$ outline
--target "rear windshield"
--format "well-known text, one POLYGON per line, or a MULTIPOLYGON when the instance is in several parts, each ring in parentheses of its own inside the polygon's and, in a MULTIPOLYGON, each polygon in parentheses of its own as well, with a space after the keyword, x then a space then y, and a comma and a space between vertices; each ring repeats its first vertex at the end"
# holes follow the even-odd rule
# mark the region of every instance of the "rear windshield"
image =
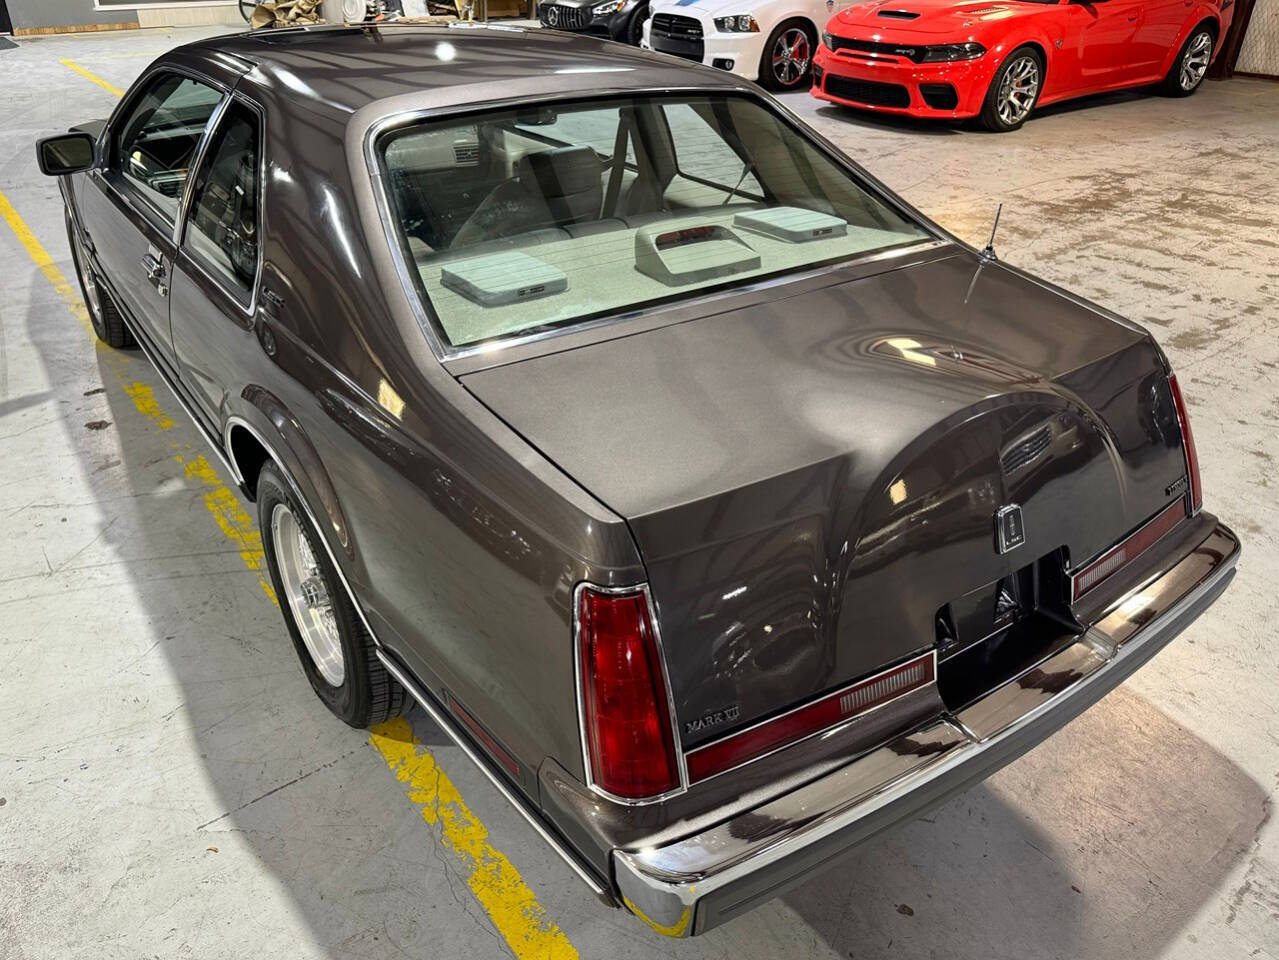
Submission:
POLYGON ((917 242, 930 237, 760 101, 744 96, 658 96, 536 106, 418 123, 386 137, 381 144, 386 183, 403 244, 440 335, 450 347, 473 347, 781 273, 796 271, 917 242))

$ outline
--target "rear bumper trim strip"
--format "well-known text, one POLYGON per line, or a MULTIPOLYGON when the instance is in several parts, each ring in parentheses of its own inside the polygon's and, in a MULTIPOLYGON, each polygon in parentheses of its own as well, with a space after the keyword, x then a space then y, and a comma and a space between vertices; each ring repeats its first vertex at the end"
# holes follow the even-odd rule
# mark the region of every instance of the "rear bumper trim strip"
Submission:
POLYGON ((1167 644, 1223 592, 1233 576, 1240 550, 1236 536, 1219 523, 1198 547, 1117 604, 1068 647, 995 690, 954 717, 942 716, 876 749, 832 773, 703 832, 665 846, 612 851, 615 880, 624 904, 655 929, 676 937, 703 933, 763 900, 778 895, 852 850, 860 842, 951 797, 1026 752, 1114 688, 1167 644))

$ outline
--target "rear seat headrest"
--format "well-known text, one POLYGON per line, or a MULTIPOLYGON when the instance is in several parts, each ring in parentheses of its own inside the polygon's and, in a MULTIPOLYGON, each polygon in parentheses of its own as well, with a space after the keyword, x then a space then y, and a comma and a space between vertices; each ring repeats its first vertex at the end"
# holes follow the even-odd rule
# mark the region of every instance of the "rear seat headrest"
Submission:
POLYGON ((588 145, 552 149, 525 155, 519 162, 518 173, 519 181, 525 190, 541 197, 547 204, 556 223, 560 225, 598 218, 603 199, 602 165, 596 152, 588 145))

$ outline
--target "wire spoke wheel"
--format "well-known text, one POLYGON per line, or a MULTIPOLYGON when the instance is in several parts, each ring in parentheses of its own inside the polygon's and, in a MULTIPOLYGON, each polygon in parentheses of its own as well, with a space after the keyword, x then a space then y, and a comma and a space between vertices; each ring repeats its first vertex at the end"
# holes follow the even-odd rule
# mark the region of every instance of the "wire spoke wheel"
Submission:
POLYGON ((798 27, 793 27, 782 33, 775 42, 772 52, 772 67, 774 76, 779 84, 788 87, 798 82, 808 71, 812 53, 808 37, 804 30, 798 27))
POLYGON ((1036 101, 1039 91, 1041 79, 1039 64, 1031 55, 1024 55, 1013 61, 1004 73, 997 97, 997 110, 1000 120, 1005 124, 1011 126, 1022 122, 1030 112, 1036 101))
POLYGON ((284 595, 282 599, 292 617, 305 646, 316 668, 324 679, 335 688, 341 686, 345 678, 345 664, 341 641, 332 601, 327 584, 307 538, 293 513, 285 503, 279 503, 274 508, 271 518, 271 533, 284 595))
POLYGON ((1212 36, 1206 31, 1200 31, 1188 45, 1181 64, 1180 75, 1180 83, 1183 90, 1191 91, 1203 80, 1208 68, 1212 51, 1212 36))

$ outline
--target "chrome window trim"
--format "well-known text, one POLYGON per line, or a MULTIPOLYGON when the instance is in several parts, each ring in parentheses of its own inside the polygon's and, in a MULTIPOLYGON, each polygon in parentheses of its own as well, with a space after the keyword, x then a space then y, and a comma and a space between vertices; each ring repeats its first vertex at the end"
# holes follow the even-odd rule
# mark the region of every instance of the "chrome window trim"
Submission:
POLYGON ((194 191, 194 184, 204 164, 212 139, 220 125, 231 98, 229 94, 225 94, 212 113, 188 171, 179 203, 179 210, 171 232, 171 239, 175 249, 179 247, 185 229, 185 225, 194 191))
MULTIPOLYGON (((753 283, 746 283, 729 288, 655 306, 640 306, 579 323, 462 348, 445 347, 447 354, 440 358, 445 364, 477 356, 497 354, 507 349, 537 343, 545 340, 588 332, 655 315, 659 311, 713 304, 722 300, 809 279, 827 273, 902 256, 912 255, 947 246, 944 241, 922 240, 918 243, 879 251, 822 266, 765 278, 753 283)), ((659 329, 682 321, 672 319, 667 323, 650 328, 659 329)))
POLYGON ((529 97, 511 97, 477 104, 469 103, 403 110, 377 119, 363 134, 364 158, 383 232, 398 278, 416 319, 436 357, 444 363, 621 323, 662 309, 704 303, 788 283, 840 269, 953 244, 972 250, 906 203, 773 97, 735 86, 707 86, 605 88, 586 97, 579 91, 537 99, 537 103, 576 102, 622 98, 689 96, 734 96, 751 100, 780 119, 868 193, 926 233, 917 243, 856 255, 818 267, 781 273, 761 280, 653 306, 628 307, 590 320, 484 343, 461 346, 449 345, 441 334, 443 328, 428 297, 419 294, 413 267, 404 253, 377 143, 390 132, 424 121, 496 112, 532 102, 529 97))
POLYGON ((928 687, 936 687, 938 666, 937 649, 933 648, 910 656, 895 665, 797 705, 769 718, 755 721, 744 727, 702 744, 684 753, 688 757, 730 739, 780 720, 821 700, 845 693, 855 688, 875 681, 882 676, 899 669, 910 663, 931 657, 932 677, 930 681, 911 688, 881 703, 843 718, 830 725, 785 742, 695 782, 700 785, 776 754, 791 747, 815 738, 825 738, 838 735, 853 724, 905 697, 917 694, 928 687))
POLYGON ((688 790, 689 782, 686 761, 680 738, 673 694, 658 622, 659 618, 648 583, 620 586, 604 586, 580 580, 575 586, 572 597, 572 629, 576 708, 585 782, 590 791, 612 802, 628 806, 646 806, 684 794, 688 790), (597 785, 594 780, 588 745, 584 707, 580 611, 581 595, 587 589, 606 595, 628 595, 639 593, 644 596, 666 692, 666 702, 673 740, 672 744, 677 766, 679 785, 670 791, 644 798, 627 798, 616 795, 597 785))
MULTIPOLYGON (((112 167, 118 123, 136 103, 136 98, 141 95, 156 77, 163 74, 177 75, 203 85, 221 94, 220 100, 211 113, 197 146, 189 170, 197 170, 210 136, 230 98, 231 91, 225 84, 188 67, 165 62, 154 65, 135 81, 112 113, 101 135, 104 148, 100 153, 99 174, 113 170, 127 183, 130 179, 120 170, 112 167)), ((173 220, 137 187, 130 185, 127 193, 102 177, 104 184, 123 199, 131 201, 137 200, 168 229, 168 236, 175 246, 179 229, 185 218, 186 204, 191 188, 192 178, 189 171, 178 204, 178 214, 173 220)))
POLYGON ((264 263, 264 237, 266 174, 266 115, 261 106, 245 95, 232 90, 210 122, 208 139, 202 145, 194 176, 188 178, 179 226, 174 235, 175 253, 185 253, 187 261, 239 308, 246 320, 251 320, 257 309, 264 263), (258 234, 256 268, 247 304, 204 264, 193 249, 184 245, 190 218, 190 206, 194 199, 194 186, 202 173, 208 150, 230 106, 232 100, 249 108, 257 117, 259 142, 258 149, 257 230, 258 234))

